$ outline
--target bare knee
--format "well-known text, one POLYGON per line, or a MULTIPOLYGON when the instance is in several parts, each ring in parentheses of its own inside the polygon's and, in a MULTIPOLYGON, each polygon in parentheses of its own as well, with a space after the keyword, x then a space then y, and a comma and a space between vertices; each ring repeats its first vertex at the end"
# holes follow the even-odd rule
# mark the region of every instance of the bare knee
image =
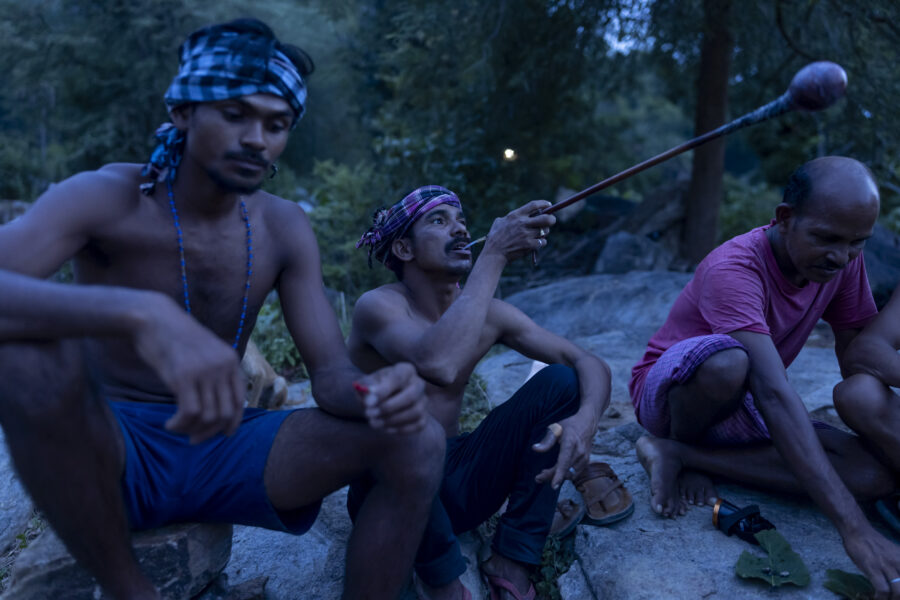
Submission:
POLYGON ((62 422, 71 415, 72 409, 84 403, 89 389, 79 345, 76 341, 11 343, 0 344, 0 420, 6 428, 62 422))
POLYGON ((835 408, 842 420, 857 431, 865 431, 869 426, 884 422, 891 407, 894 403, 890 401, 896 396, 891 390, 875 377, 865 374, 857 374, 846 379, 835 386, 833 396, 835 408))
POLYGON ((714 354, 707 359, 687 383, 672 388, 668 395, 671 421, 670 434, 672 438, 687 443, 697 442, 709 427, 725 418, 740 407, 746 392, 746 384, 749 367, 749 357, 741 348, 730 348, 714 354))
POLYGON ((443 427, 434 418, 429 418, 422 430, 410 434, 386 436, 384 451, 379 458, 376 472, 380 479, 395 481, 400 484, 421 487, 436 492, 442 479, 446 441, 443 427))
POLYGON ((749 368, 749 358, 746 352, 739 348, 730 348, 711 355, 701 366, 695 375, 696 383, 708 397, 729 400, 745 391, 749 368))

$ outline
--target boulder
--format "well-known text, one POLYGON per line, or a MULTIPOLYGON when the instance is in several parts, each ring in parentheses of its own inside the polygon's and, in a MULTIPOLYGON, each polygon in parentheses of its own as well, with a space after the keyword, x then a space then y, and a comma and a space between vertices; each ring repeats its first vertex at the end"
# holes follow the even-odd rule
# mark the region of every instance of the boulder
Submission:
POLYGON ((346 511, 346 487, 325 499, 319 517, 310 531, 300 537, 286 533, 245 526, 235 526, 232 558, 225 570, 230 582, 236 584, 262 576, 268 576, 267 597, 271 600, 291 600, 297 598, 315 598, 321 600, 340 599, 342 590, 344 566, 344 554, 352 526, 346 511))
POLYGON ((876 225, 871 238, 867 241, 863 254, 865 261, 868 278, 877 304, 880 308, 886 303, 900 279, 900 236, 880 225, 876 225))
MULTIPOLYGON (((339 600, 343 589, 344 557, 352 526, 346 510, 347 488, 343 488, 326 498, 323 502, 319 517, 309 532, 301 536, 251 527, 236 526, 231 560, 225 570, 229 582, 233 585, 267 575, 266 600, 293 600, 298 597, 322 600, 339 600), (299 597, 297 590, 304 590, 299 597)), ((475 534, 465 534, 461 537, 463 553, 470 565, 476 565, 480 540, 475 534)), ((474 600, 481 600, 487 597, 482 591, 477 569, 469 569, 462 581, 472 590, 474 600)), ((415 600, 415 594, 411 585, 401 596, 401 600, 415 600)))
MULTIPOLYGON (((136 556, 143 570, 160 590, 164 598, 185 599, 195 596, 210 584, 224 568, 230 557, 232 544, 232 526, 223 524, 182 524, 135 534, 133 541, 136 556)), ((18 556, 13 566, 10 586, 3 600, 96 600, 109 597, 102 593, 94 578, 78 565, 52 530, 48 528, 18 556)))
POLYGON ((672 303, 691 277, 689 273, 634 271, 623 275, 601 274, 571 278, 514 294, 504 299, 528 315, 541 326, 570 339, 615 330, 646 336, 645 341, 665 321, 672 303))
POLYGON ((620 231, 608 237, 598 258, 593 269, 594 273, 622 274, 637 270, 646 271, 658 271, 667 269, 674 259, 673 255, 660 244, 647 237, 620 231))

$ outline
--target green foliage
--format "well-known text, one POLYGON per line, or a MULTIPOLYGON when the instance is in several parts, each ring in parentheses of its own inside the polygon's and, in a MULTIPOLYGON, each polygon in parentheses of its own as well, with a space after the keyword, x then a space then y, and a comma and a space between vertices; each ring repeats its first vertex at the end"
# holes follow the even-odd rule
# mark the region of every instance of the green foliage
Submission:
POLYGON ((473 373, 467 383, 464 393, 459 421, 459 427, 460 433, 466 433, 474 431, 491 410, 486 388, 486 383, 482 377, 477 374, 473 373))
POLYGON ((607 148, 591 125, 598 96, 597 89, 608 82, 587 70, 606 47, 603 37, 585 34, 597 30, 608 17, 610 2, 594 1, 563 3, 532 0, 486 4, 477 0, 405 1, 393 3, 390 11, 380 11, 360 28, 358 39, 362 40, 360 62, 368 76, 365 94, 379 93, 378 101, 370 105, 362 118, 372 126, 374 155, 394 196, 427 183, 438 183, 454 189, 463 199, 473 231, 485 230, 492 219, 534 197, 552 197, 560 183, 590 181, 598 164, 597 152, 607 148), (503 161, 503 149, 514 148, 519 156, 515 162, 503 161))
POLYGON ((46 529, 47 525, 41 514, 34 511, 24 531, 15 536, 17 541, 4 556, 0 557, 0 592, 5 591, 10 582, 9 577, 12 565, 15 561, 16 557, 35 539, 46 529))
POLYGON ((285 42, 297 42, 314 56, 319 68, 310 80, 311 109, 292 138, 283 158, 283 164, 311 170, 313 156, 351 155, 362 146, 353 120, 355 76, 339 46, 343 40, 338 29, 347 26, 348 13, 326 15, 315 8, 284 0, 268 0, 256 5, 250 15, 245 3, 229 0, 212 4, 193 0, 36 0, 28 2, 0 0, 0 70, 6 78, 0 92, 0 198, 34 199, 50 182, 112 162, 145 162, 151 148, 152 132, 167 119, 162 97, 178 66, 177 47, 189 32, 203 25, 243 16, 258 16, 269 23, 285 42), (316 94, 330 100, 316 104, 316 94))
POLYGON ((826 572, 827 579, 824 585, 825 588, 842 597, 851 600, 870 600, 874 598, 875 592, 874 588, 867 578, 862 575, 843 571, 838 569, 828 569, 826 572))
POLYGON ((808 586, 810 579, 809 572, 802 559, 779 532, 773 529, 757 532, 754 537, 758 540, 762 549, 766 552, 766 556, 762 557, 754 555, 746 551, 742 552, 735 566, 735 574, 743 578, 756 578, 765 581, 772 587, 776 587, 789 583, 802 587, 808 586))
POLYGON ((310 216, 316 233, 322 259, 324 280, 327 287, 344 291, 352 298, 358 297, 363 292, 395 279, 393 274, 377 261, 373 261, 372 269, 368 267, 365 249, 358 249, 354 246, 359 238, 371 225, 371 214, 377 206, 394 204, 397 200, 388 193, 384 180, 371 163, 359 163, 353 167, 329 161, 317 162, 314 173, 317 179, 314 189, 316 205, 310 216))
MULTIPOLYGON (((548 538, 542 552, 541 565, 531 573, 531 579, 537 592, 537 597, 543 600, 561 600, 561 595, 557 581, 560 576, 567 572, 576 559, 574 547, 576 537, 572 534, 562 539, 548 538)), ((496 514, 477 527, 478 535, 484 540, 491 540, 495 534, 500 515, 496 514)))
POLYGON ((543 550, 541 564, 537 570, 531 575, 539 598, 550 600, 562 600, 558 584, 558 578, 568 571, 576 559, 574 547, 574 533, 561 539, 548 537, 543 550))
POLYGON ((775 208, 781 201, 781 194, 766 183, 749 183, 746 178, 739 178, 726 174, 724 179, 725 197, 719 211, 719 241, 721 242, 746 232, 753 228, 766 224, 774 217, 775 208))
POLYGON ((45 0, 24 3, 11 0, 0 0, 0 8, 5 16, 0 37, 0 69, 7 77, 0 93, 2 148, 9 138, 28 158, 12 164, 18 176, 10 180, 0 179, 0 196, 30 198, 44 189, 48 183, 78 171, 96 167, 112 160, 142 161, 147 153, 147 141, 156 126, 165 119, 161 96, 175 68, 175 41, 201 22, 201 16, 187 4, 174 0, 145 0, 136 2, 68 0, 64 2, 45 0))
POLYGON ((896 233, 900 233, 900 205, 892 209, 881 219, 881 223, 896 233))
POLYGON ((289 371, 296 371, 297 367, 301 366, 301 357, 284 323, 280 302, 274 299, 265 303, 260 311, 255 324, 251 338, 262 354, 277 372, 282 373, 289 371))
MULTIPOLYGON (((376 207, 393 203, 411 189, 430 182, 446 185, 461 195, 474 236, 485 233, 492 219, 533 198, 553 199, 560 185, 578 190, 689 138, 694 110, 703 17, 702 0, 522 0, 485 3, 478 0, 313 0, 264 0, 253 5, 252 13, 272 25, 281 39, 305 47, 318 65, 309 82, 309 109, 280 160, 281 174, 265 188, 290 200, 314 199, 311 217, 319 239, 327 284, 352 297, 393 277, 385 268, 367 269, 363 252, 352 248, 376 207), (502 160, 506 147, 516 149, 518 160, 502 160)), ((246 3, 161 0, 0 0, 0 70, 6 78, 0 92, 0 198, 34 199, 51 182, 111 161, 145 161, 153 131, 166 117, 161 98, 176 68, 178 43, 197 26, 249 14, 246 3)), ((893 115, 900 82, 894 73, 900 54, 900 2, 843 0, 800 2, 767 1, 733 4, 731 28, 735 43, 729 90, 729 113, 738 116, 781 95, 797 68, 815 58, 839 61, 849 74, 848 98, 821 114, 795 112, 729 137, 725 168, 739 180, 728 180, 721 221, 725 237, 769 219, 767 200, 798 164, 823 153, 849 154, 871 164, 882 185, 883 214, 894 224, 900 201, 900 123, 893 115)), ((632 199, 687 173, 690 157, 686 154, 617 185, 609 192, 632 199)))

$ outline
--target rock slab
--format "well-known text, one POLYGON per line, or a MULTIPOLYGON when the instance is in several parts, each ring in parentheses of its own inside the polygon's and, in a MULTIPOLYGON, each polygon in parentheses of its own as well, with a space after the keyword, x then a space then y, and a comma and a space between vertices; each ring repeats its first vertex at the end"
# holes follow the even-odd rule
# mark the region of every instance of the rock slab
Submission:
POLYGON ((735 537, 728 537, 712 526, 712 507, 690 507, 685 516, 674 519, 659 518, 649 507, 649 481, 634 452, 634 438, 641 433, 640 427, 634 423, 597 434, 594 443, 595 459, 609 462, 635 498, 635 513, 628 519, 608 527, 579 526, 575 535, 576 564, 560 580, 563 600, 581 600, 585 598, 639 600, 713 598, 748 600, 775 595, 780 598, 809 600, 834 597, 823 586, 827 568, 858 572, 845 553, 839 536, 830 521, 810 502, 804 499, 762 492, 731 484, 718 485, 719 495, 740 506, 758 504, 763 515, 773 523, 804 561, 811 574, 811 583, 805 588, 786 585, 774 591, 761 581, 741 579, 734 574, 734 566, 743 550, 763 556, 762 551, 735 537))
MULTIPOLYGON (((160 590, 164 598, 176 600, 190 598, 198 594, 213 581, 224 568, 230 558, 233 526, 224 524, 183 524, 139 533, 134 536, 134 549, 143 570, 160 590)), ((47 529, 19 555, 13 567, 11 585, 3 600, 97 600, 109 597, 102 593, 94 578, 78 565, 52 530, 47 529)))

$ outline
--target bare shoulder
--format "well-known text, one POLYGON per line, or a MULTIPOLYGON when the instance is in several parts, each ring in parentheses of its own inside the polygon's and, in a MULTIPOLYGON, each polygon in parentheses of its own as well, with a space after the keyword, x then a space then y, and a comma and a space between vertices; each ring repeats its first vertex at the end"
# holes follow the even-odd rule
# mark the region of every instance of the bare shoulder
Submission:
POLYGON ((399 283, 393 283, 380 286, 361 295, 354 306, 354 317, 365 319, 376 317, 380 318, 387 314, 395 314, 399 311, 408 312, 410 307, 409 299, 399 283))
POLYGON ((275 253, 280 254, 284 263, 289 264, 311 260, 319 261, 319 253, 315 235, 309 217, 303 209, 296 203, 261 190, 253 194, 253 201, 262 218, 267 238, 274 246, 275 253))
POLYGON ((122 163, 111 163, 93 171, 87 171, 76 174, 61 182, 51 185, 47 192, 91 193, 104 196, 126 196, 133 197, 135 192, 139 190, 139 185, 146 180, 141 174, 141 166, 136 164, 122 163))
POLYGON ((288 235, 292 237, 299 233, 313 233, 309 217, 299 204, 261 190, 255 193, 253 197, 255 202, 261 211, 268 230, 277 235, 288 235))
POLYGON ((81 172, 49 187, 36 201, 32 210, 35 214, 34 218, 47 219, 51 221, 66 220, 73 222, 92 223, 116 221, 135 208, 140 200, 139 186, 144 180, 140 174, 141 166, 134 164, 114 163, 93 171, 81 172))

